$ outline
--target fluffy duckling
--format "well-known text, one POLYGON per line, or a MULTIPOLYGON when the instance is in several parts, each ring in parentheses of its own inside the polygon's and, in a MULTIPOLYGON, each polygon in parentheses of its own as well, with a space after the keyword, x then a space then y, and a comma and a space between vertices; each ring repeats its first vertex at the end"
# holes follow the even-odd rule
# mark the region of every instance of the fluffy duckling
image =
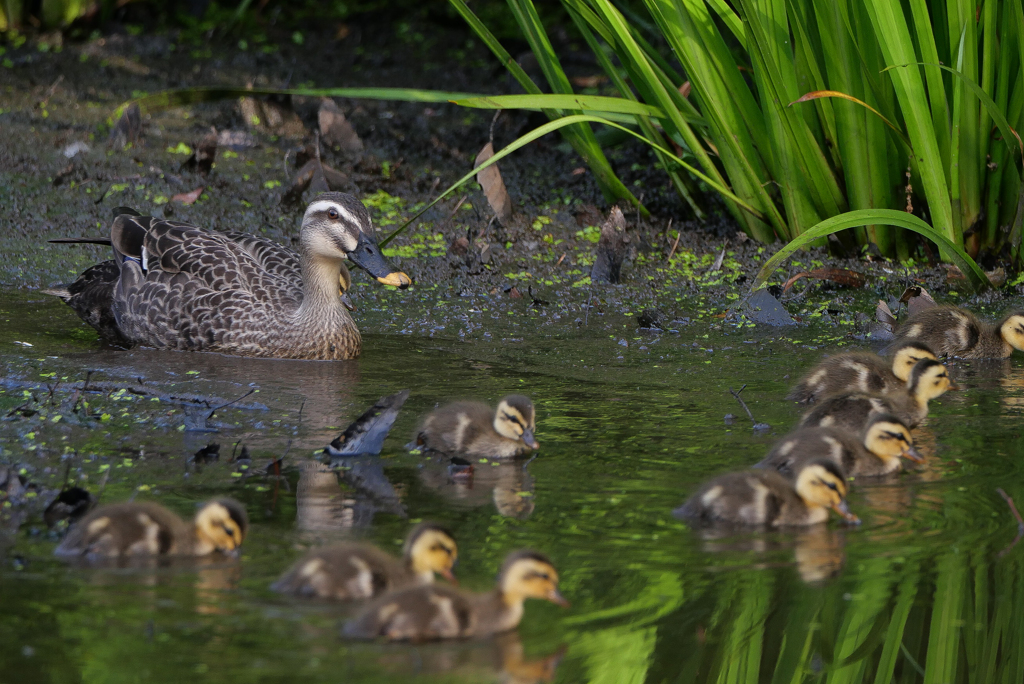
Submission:
POLYGON ((54 554, 65 557, 84 557, 88 559, 152 556, 202 556, 217 552, 236 554, 247 532, 248 520, 244 506, 234 499, 223 498, 208 501, 200 507, 191 526, 165 507, 151 502, 133 502, 105 505, 94 510, 73 526, 54 554))
POLYGON ((818 524, 827 521, 829 508, 846 520, 855 523, 860 520, 848 510, 846 501, 847 481, 841 467, 831 460, 823 458, 800 464, 792 482, 773 470, 752 469, 723 474, 706 483, 680 507, 673 512, 677 517, 700 523, 726 523, 750 525, 783 526, 802 526, 818 524))
POLYGON ((511 553, 502 565, 495 590, 481 594, 474 594, 441 585, 419 586, 383 596, 367 606, 363 613, 345 625, 343 633, 347 637, 421 641, 451 638, 482 637, 514 629, 522 618, 524 601, 528 598, 544 599, 561 606, 569 606, 558 590, 558 574, 550 560, 542 554, 525 550, 511 553))
POLYGON ((855 433, 861 433, 867 425, 869 419, 873 414, 882 413, 892 414, 908 427, 916 427, 927 415, 929 401, 940 396, 950 388, 951 384, 946 367, 938 361, 926 359, 916 363, 907 384, 907 390, 903 392, 892 392, 886 395, 879 395, 860 393, 847 393, 834 395, 823 400, 803 416, 800 425, 804 427, 836 427, 845 428, 855 433))
POLYGON ((909 317, 896 331, 897 342, 912 340, 925 343, 937 354, 963 358, 1008 358, 1014 349, 1024 350, 1024 312, 1013 312, 994 325, 981 321, 972 312, 953 306, 936 306, 919 312, 909 317))
POLYGON ((455 402, 434 410, 425 418, 418 431, 415 443, 427 449, 452 454, 464 454, 470 456, 498 458, 512 458, 540 448, 534 436, 535 424, 535 411, 530 398, 520 395, 510 395, 503 398, 494 412, 486 404, 475 402, 455 402))
POLYGON ((886 393, 905 389, 912 370, 916 363, 924 359, 936 360, 936 356, 926 344, 908 339, 894 348, 892 363, 875 354, 863 352, 842 353, 828 357, 818 364, 800 380, 786 399, 803 403, 813 403, 828 395, 844 392, 886 393))
POLYGON ((406 539, 403 549, 403 558, 399 560, 372 545, 361 543, 344 543, 310 551, 281 576, 270 588, 275 591, 310 597, 343 600, 371 598, 385 592, 421 584, 431 584, 435 572, 454 582, 453 567, 457 559, 457 545, 449 531, 433 523, 423 522, 412 529, 406 539))
POLYGON ((756 467, 775 470, 788 477, 799 471, 800 463, 825 458, 839 465, 848 476, 863 477, 880 476, 900 471, 902 467, 901 457, 920 463, 924 461, 915 449, 909 429, 893 415, 881 413, 872 417, 860 438, 845 430, 833 428, 801 428, 779 441, 762 461, 756 467))

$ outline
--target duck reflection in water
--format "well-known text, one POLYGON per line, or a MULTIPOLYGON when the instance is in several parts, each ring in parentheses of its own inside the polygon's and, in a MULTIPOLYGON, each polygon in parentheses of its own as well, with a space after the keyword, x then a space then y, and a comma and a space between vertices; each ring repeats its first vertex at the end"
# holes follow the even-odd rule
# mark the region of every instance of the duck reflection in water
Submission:
MULTIPOLYGON (((737 536, 736 527, 713 526, 700 529, 698 533, 703 542, 702 550, 709 553, 745 553, 763 556, 778 556, 782 551, 792 548, 795 568, 803 581, 808 584, 817 584, 838 576, 845 564, 846 532, 842 529, 831 529, 823 524, 795 531, 791 534, 780 534, 749 536, 737 536)), ((768 559, 754 563, 751 568, 764 569, 777 565, 768 559)))
POLYGON ((534 512, 534 481, 528 470, 529 461, 525 462, 479 459, 472 461, 456 456, 435 455, 424 460, 420 470, 420 479, 428 487, 439 493, 455 507, 466 509, 478 508, 493 503, 501 516, 525 520, 534 512))
POLYGON ((545 657, 526 659, 520 634, 514 630, 489 639, 421 644, 414 648, 403 645, 387 645, 374 647, 380 649, 381 654, 377 664, 394 675, 449 673, 459 680, 484 682, 495 681, 504 684, 540 684, 553 681, 558 666, 565 654, 565 646, 560 646, 545 657))

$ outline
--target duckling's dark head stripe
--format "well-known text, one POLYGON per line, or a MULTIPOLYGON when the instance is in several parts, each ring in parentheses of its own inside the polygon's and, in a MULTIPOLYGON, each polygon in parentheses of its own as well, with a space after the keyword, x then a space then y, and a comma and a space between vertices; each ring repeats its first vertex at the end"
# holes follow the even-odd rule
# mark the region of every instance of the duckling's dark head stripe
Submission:
POLYGON ((531 560, 546 564, 553 567, 553 563, 545 554, 532 550, 527 549, 514 552, 507 556, 502 566, 499 577, 503 577, 507 572, 509 568, 517 562, 523 560, 531 560))
POLYGON ((407 542, 406 546, 410 548, 415 544, 416 540, 428 531, 434 531, 445 535, 450 538, 454 539, 453 535, 448 529, 441 525, 430 521, 425 521, 420 523, 411 530, 407 538, 407 542))
POLYGON ((910 383, 910 387, 915 387, 922 377, 931 369, 937 366, 943 366, 943 364, 935 360, 929 359, 923 359, 915 364, 911 372, 910 383))
POLYGON ((228 498, 216 499, 214 503, 222 505, 227 511, 230 517, 238 526, 241 531, 245 533, 248 526, 248 519, 246 511, 243 505, 239 502, 233 499, 228 498))
POLYGON ((830 459, 820 459, 808 463, 808 465, 815 465, 819 466, 834 476, 842 482, 846 482, 846 477, 840 466, 830 459))

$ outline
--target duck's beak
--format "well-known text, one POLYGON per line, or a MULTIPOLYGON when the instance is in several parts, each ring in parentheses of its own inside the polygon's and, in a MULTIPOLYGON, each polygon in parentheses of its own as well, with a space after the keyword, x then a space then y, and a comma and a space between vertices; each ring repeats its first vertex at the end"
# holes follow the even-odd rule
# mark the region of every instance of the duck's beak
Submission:
POLYGON ((535 438, 532 431, 527 429, 522 433, 521 439, 525 445, 534 450, 539 449, 539 444, 535 438))
POLYGON ((846 500, 844 499, 833 506, 833 510, 843 518, 847 522, 851 524, 860 524, 861 522, 859 518, 849 510, 846 500))
POLYGON ((454 575, 451 569, 442 569, 437 572, 449 582, 457 586, 459 583, 457 579, 454 575))
POLYGON ((925 461, 924 457, 912 446, 911 446, 901 455, 905 458, 915 463, 924 463, 925 461))
POLYGON ((403 272, 399 271, 387 262, 377 244, 365 233, 360 231, 356 249, 347 255, 352 262, 365 270, 383 284, 396 286, 403 289, 412 284, 411 278, 403 272))
POLYGON ((566 608, 570 607, 570 603, 563 597, 557 589, 552 588, 549 592, 546 598, 551 602, 562 607, 566 608))

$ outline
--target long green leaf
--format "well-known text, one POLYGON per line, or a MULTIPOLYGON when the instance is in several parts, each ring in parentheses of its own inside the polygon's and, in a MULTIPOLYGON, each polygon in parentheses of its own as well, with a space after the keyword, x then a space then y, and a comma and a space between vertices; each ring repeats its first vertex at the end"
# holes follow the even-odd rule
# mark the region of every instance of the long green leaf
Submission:
POLYGON ((873 224, 889 225, 904 228, 917 233, 934 242, 947 252, 950 258, 960 269, 977 292, 992 286, 987 277, 970 256, 938 230, 917 217, 902 211, 886 209, 867 209, 847 212, 820 222, 786 245, 767 261, 754 280, 751 293, 766 286, 767 280, 783 261, 801 248, 809 245, 816 240, 846 229, 873 224))
POLYGON ((468 99, 483 96, 478 94, 399 88, 295 88, 291 89, 227 87, 212 86, 167 90, 127 101, 118 107, 113 116, 115 122, 127 107, 134 103, 138 105, 143 112, 156 112, 177 107, 240 97, 264 95, 287 95, 317 97, 342 97, 356 99, 371 99, 422 102, 445 102, 468 99))
POLYGON ((523 95, 482 96, 451 100, 455 104, 466 107, 485 109, 534 109, 538 110, 546 108, 558 109, 587 110, 593 112, 626 114, 659 118, 666 118, 662 109, 626 98, 569 94, 529 94, 523 95))

